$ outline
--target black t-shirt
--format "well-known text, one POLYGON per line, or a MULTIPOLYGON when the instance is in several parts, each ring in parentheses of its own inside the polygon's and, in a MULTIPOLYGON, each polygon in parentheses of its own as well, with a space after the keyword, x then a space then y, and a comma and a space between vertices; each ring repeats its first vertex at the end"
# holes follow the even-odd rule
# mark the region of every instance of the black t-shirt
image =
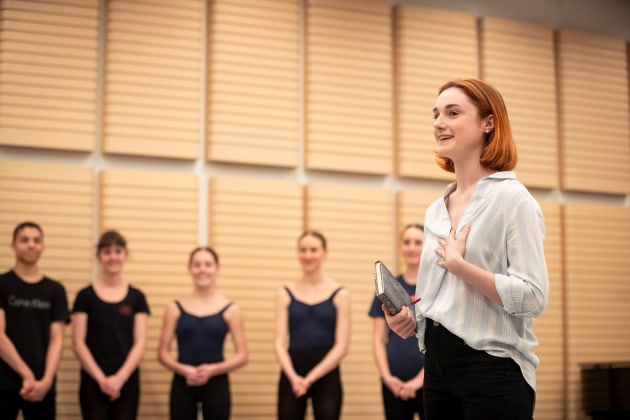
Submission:
POLYGON ((120 302, 112 303, 103 301, 97 295, 91 285, 80 291, 75 299, 72 311, 73 313, 80 312, 87 314, 86 344, 96 362, 107 376, 116 373, 125 361, 133 345, 133 340, 135 313, 150 313, 145 296, 141 291, 129 285, 127 294, 120 302))
MULTIPOLYGON (((45 276, 36 283, 27 283, 12 270, 0 276, 0 308, 4 310, 5 320, 5 331, 20 356, 33 372, 37 380, 41 379, 45 371, 46 358, 50 337, 50 327, 53 322, 67 322, 69 318, 68 303, 65 289, 62 284, 45 276)), ((22 378, 7 364, 0 359, 0 390, 9 391, 16 391, 20 389, 22 384, 22 378)))

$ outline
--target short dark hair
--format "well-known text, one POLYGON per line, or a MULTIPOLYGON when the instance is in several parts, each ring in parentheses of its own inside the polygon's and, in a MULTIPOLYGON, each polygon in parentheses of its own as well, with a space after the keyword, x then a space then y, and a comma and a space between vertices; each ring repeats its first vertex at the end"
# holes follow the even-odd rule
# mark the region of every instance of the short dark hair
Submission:
POLYGON ((101 250, 110 246, 115 245, 127 249, 127 242, 123 236, 119 232, 115 230, 108 230, 103 232, 98 242, 96 248, 96 252, 98 256, 101 250))
POLYGON ((325 251, 327 248, 327 243, 326 239, 322 233, 316 230, 306 230, 299 236, 298 241, 298 242, 302 239, 307 236, 312 236, 319 239, 322 243, 322 247, 325 251))
POLYGON ((21 223, 20 223, 14 228, 13 233, 13 238, 12 242, 14 243, 16 240, 19 234, 23 229, 28 228, 33 228, 38 230, 42 236, 43 238, 44 234, 43 231, 40 225, 34 222, 30 221, 25 221, 21 223))
POLYGON ((215 250, 208 246, 197 246, 190 254, 188 264, 189 268, 192 263, 193 259, 196 254, 197 253, 201 251, 205 251, 211 254, 213 257, 217 266, 219 263, 219 257, 215 250))

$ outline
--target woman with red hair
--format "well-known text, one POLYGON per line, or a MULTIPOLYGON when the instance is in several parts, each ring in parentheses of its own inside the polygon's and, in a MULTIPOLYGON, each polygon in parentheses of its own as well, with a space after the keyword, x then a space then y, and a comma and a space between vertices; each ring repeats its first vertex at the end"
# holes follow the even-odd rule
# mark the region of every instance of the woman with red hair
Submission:
POLYGON ((396 316, 385 315, 388 325, 403 338, 417 334, 420 348, 425 351, 424 399, 426 419, 515 419, 532 420, 535 400, 535 370, 539 362, 532 349, 538 342, 532 331, 533 319, 540 315, 547 304, 549 285, 543 246, 545 229, 542 209, 512 171, 516 164, 517 154, 504 101, 497 89, 482 80, 467 79, 448 82, 441 87, 433 109, 437 162, 441 168, 455 174, 455 181, 448 186, 444 195, 428 207, 425 217, 424 248, 422 253, 416 295, 422 299, 416 306, 416 317, 406 308, 396 316))

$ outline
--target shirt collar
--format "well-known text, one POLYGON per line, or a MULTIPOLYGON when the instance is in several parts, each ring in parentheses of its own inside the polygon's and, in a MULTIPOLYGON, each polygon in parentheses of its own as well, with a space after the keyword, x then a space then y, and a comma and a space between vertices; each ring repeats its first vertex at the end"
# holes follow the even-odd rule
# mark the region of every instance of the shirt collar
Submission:
MULTIPOLYGON (((477 184, 478 186, 492 180, 516 179, 516 175, 514 171, 498 171, 480 179, 477 184)), ((446 187, 445 196, 447 196, 451 193, 456 189, 456 182, 452 182, 446 187)))

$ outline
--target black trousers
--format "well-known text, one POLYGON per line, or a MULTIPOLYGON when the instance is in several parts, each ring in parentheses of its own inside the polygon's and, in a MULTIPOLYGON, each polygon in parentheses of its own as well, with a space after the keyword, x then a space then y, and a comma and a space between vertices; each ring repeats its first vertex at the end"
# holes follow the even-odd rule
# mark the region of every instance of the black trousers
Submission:
POLYGON ((0 391, 0 419, 13 420, 17 419, 19 411, 21 410, 23 420, 54 420, 56 415, 56 409, 55 392, 51 389, 41 401, 33 402, 25 400, 20 396, 19 391, 0 391))
POLYGON ((467 420, 532 420, 535 400, 535 392, 526 382, 519 367, 512 359, 492 356, 485 352, 476 350, 465 344, 463 340, 453 334, 442 325, 436 326, 433 321, 427 319, 427 327, 425 335, 425 374, 424 397, 426 420, 458 419, 467 420))
MULTIPOLYGON (((282 371, 278 388, 278 420, 304 420, 308 398, 312 401, 314 420, 336 420, 340 418, 343 394, 339 366, 314 383, 303 397, 295 398, 290 382, 282 371)), ((299 375, 304 376, 324 357, 329 349, 301 349, 289 351, 295 370, 299 375)))
POLYGON ((201 403, 202 418, 205 420, 226 420, 230 418, 231 398, 228 376, 226 373, 212 378, 205 384, 201 386, 187 386, 184 376, 178 375, 174 375, 171 388, 170 401, 170 418, 173 420, 198 420, 198 409, 197 404, 201 403))
POLYGON ((395 396, 387 386, 382 381, 382 390, 384 409, 386 420, 413 420, 415 415, 418 414, 420 420, 424 419, 423 389, 419 389, 416 393, 416 397, 408 400, 403 400, 395 396))
POLYGON ((110 401, 109 397, 103 393, 95 380, 82 370, 79 394, 81 412, 84 420, 135 420, 137 416, 140 392, 140 386, 139 371, 137 370, 132 374, 122 388, 120 393, 120 397, 113 401, 110 401))

